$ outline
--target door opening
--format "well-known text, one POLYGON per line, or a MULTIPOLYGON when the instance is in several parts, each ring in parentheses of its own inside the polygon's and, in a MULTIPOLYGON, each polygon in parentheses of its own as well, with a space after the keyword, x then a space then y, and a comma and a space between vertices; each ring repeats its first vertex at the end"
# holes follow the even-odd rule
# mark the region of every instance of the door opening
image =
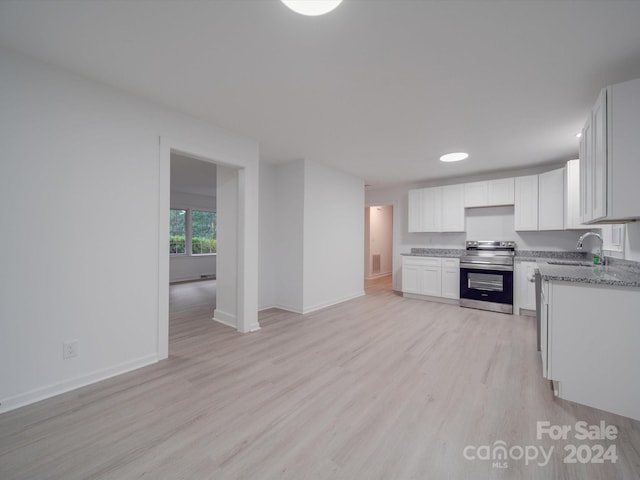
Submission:
POLYGON ((364 274, 366 288, 376 285, 381 286, 385 286, 388 290, 392 289, 393 252, 393 205, 375 205, 365 207, 365 240, 364 253, 365 257, 364 261, 365 269, 364 274))

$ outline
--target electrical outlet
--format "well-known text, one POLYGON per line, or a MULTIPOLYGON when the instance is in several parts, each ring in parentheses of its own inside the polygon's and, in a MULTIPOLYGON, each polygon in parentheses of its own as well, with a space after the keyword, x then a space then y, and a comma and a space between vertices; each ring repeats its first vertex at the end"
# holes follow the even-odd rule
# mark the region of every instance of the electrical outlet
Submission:
POLYGON ((71 340, 69 341, 63 342, 63 359, 67 359, 72 358, 78 356, 78 340, 71 340))

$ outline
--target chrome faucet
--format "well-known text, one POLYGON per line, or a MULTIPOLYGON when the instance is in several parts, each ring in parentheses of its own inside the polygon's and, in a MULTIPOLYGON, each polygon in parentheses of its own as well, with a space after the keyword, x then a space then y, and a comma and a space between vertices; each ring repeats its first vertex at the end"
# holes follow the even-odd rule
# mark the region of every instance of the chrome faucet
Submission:
POLYGON ((601 264, 604 265, 606 264, 605 258, 603 254, 603 244, 604 242, 602 237, 600 234, 590 231, 585 233, 580 237, 576 246, 577 250, 582 250, 583 246, 583 242, 586 238, 590 236, 594 236, 600 241, 598 254, 601 264))

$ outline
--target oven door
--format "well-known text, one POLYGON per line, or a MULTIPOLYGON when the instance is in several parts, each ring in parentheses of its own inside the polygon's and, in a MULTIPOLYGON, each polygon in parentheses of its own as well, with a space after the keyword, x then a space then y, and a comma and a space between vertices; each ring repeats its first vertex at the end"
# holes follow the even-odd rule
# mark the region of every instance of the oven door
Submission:
POLYGON ((463 306, 507 313, 513 313, 513 266, 493 265, 476 265, 461 263, 460 274, 460 304, 463 306))

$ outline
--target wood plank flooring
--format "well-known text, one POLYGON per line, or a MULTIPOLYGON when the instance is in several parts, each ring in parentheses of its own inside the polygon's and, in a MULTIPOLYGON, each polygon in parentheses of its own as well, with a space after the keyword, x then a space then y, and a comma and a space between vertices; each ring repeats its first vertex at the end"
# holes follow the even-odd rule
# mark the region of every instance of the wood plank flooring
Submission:
MULTIPOLYGON (((260 313, 261 331, 244 335, 211 321, 214 281, 171 286, 170 359, 0 416, 0 479, 380 479, 640 479, 640 422, 554 398, 547 382, 542 379, 535 344, 534 319, 403 298, 391 291, 389 277, 368 282, 366 296, 306 315, 295 314, 273 309, 260 313), (536 439, 537 420, 559 425, 573 425, 578 421, 614 424, 620 433, 615 441, 587 441, 536 439), (464 447, 494 446, 502 440, 517 458, 520 446, 555 447, 546 467, 509 457, 505 468, 499 468, 490 460, 464 459, 464 447), (566 444, 615 445, 618 457, 616 464, 564 463, 566 444)), ((466 451, 481 455, 483 449, 466 451)))

